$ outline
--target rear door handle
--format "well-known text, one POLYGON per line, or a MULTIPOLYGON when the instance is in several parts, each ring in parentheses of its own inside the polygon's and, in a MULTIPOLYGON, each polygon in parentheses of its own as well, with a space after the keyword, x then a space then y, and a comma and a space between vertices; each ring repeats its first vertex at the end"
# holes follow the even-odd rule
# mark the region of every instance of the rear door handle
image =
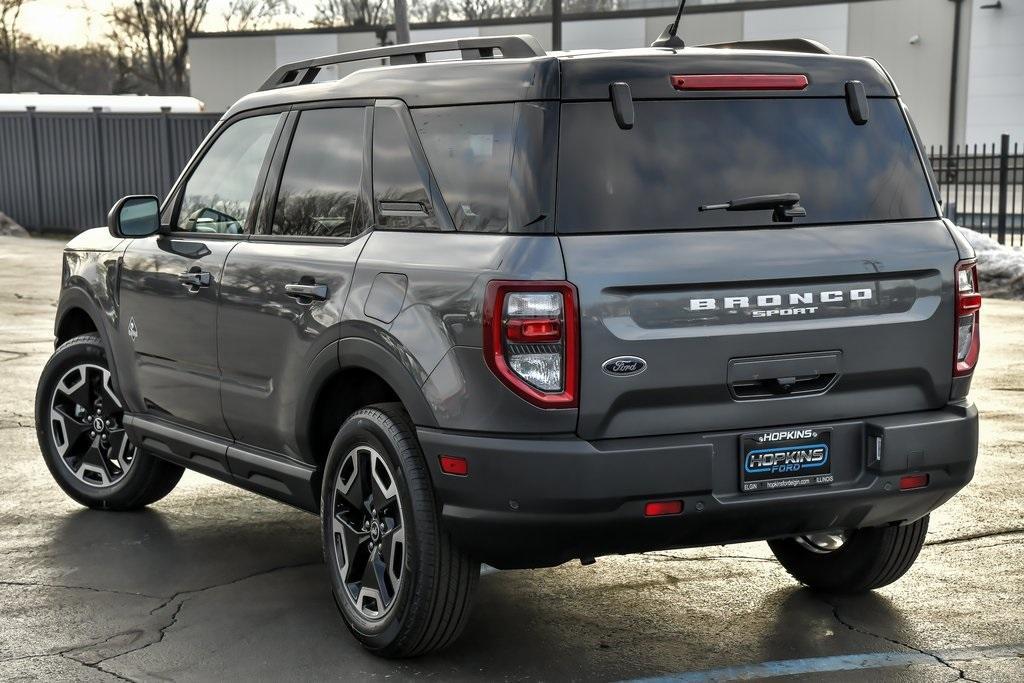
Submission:
POLYGON ((211 276, 209 272, 198 272, 188 271, 190 272, 181 273, 177 276, 179 283, 186 287, 193 293, 197 292, 199 288, 211 286, 211 276))
POLYGON ((285 286, 285 295, 298 299, 299 303, 303 303, 303 298, 309 301, 316 300, 322 301, 328 299, 328 286, 325 284, 312 284, 292 283, 285 286))

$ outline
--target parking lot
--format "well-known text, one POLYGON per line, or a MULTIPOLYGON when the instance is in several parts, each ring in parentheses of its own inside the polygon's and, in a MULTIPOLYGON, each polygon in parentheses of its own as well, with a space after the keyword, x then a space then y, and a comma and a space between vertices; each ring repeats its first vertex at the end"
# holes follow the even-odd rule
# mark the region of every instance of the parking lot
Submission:
POLYGON ((983 353, 972 394, 982 413, 981 451, 974 483, 933 516, 928 542, 914 568, 902 581, 863 598, 837 598, 813 594, 794 583, 760 543, 600 559, 589 568, 574 564, 545 570, 484 573, 467 633, 451 650, 427 658, 394 663, 366 655, 349 635, 334 608, 320 554, 317 518, 190 472, 169 497, 138 514, 88 511, 71 502, 54 484, 38 453, 32 415, 36 378, 52 347, 52 327, 60 270, 60 241, 0 238, 0 464, 0 680, 297 680, 338 679, 613 680, 659 677, 711 680, 787 675, 812 680, 827 674, 830 679, 1021 681, 1024 677, 1024 320, 1024 303, 986 299, 983 312, 983 353))

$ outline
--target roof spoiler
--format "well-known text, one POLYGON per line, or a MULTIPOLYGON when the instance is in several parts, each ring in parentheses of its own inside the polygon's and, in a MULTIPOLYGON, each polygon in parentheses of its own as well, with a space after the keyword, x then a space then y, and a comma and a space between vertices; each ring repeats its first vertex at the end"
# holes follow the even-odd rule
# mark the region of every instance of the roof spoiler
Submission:
POLYGON ((701 45, 697 47, 710 48, 737 49, 797 52, 830 55, 834 53, 826 46, 815 40, 800 38, 790 38, 788 39, 760 40, 739 41, 701 45))
POLYGON ((276 69, 259 90, 263 91, 312 83, 323 68, 345 63, 376 59, 389 58, 392 65, 425 63, 429 53, 460 51, 462 60, 471 60, 505 58, 526 58, 544 56, 546 52, 536 39, 528 35, 511 35, 464 38, 395 45, 347 52, 286 64, 276 69))

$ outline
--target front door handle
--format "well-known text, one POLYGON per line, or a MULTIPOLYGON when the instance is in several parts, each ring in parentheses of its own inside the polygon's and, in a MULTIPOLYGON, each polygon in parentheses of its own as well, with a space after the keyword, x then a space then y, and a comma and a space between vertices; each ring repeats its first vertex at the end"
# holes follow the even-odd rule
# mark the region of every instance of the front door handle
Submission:
POLYGON ((328 286, 325 284, 315 284, 294 283, 285 285, 285 291, 286 295, 297 299, 301 303, 308 303, 314 300, 322 301, 328 299, 328 286))
POLYGON ((201 271, 191 271, 182 273, 177 276, 179 283, 188 288, 191 293, 195 293, 201 288, 210 286, 211 282, 211 276, 209 272, 201 271))

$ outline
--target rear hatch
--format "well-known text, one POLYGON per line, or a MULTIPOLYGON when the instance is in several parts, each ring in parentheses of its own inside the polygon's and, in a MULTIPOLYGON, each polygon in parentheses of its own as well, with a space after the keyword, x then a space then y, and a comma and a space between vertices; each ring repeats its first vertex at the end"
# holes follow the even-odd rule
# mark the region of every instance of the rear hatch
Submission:
POLYGON ((578 287, 581 327, 579 435, 589 439, 785 426, 936 408, 947 403, 951 381, 955 245, 938 215, 926 172, 902 107, 884 76, 868 60, 750 53, 712 57, 700 50, 696 56, 636 54, 616 78, 608 61, 564 62, 556 216, 568 279, 578 287), (806 75, 808 86, 791 90, 681 91, 672 86, 672 75, 774 73, 806 75), (797 193, 807 216, 775 223, 772 209, 734 211, 697 209, 746 197, 797 193), (635 126, 621 127, 608 98, 608 83, 631 79, 635 126), (846 96, 846 80, 859 80, 867 97, 868 121, 857 124, 846 96), (601 79, 605 97, 596 99, 601 79))

